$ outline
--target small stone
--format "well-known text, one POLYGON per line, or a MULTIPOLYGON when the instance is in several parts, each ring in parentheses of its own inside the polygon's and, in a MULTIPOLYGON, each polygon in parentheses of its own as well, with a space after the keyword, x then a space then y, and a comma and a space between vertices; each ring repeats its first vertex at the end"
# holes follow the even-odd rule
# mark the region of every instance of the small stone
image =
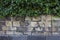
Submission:
POLYGON ((20 32, 14 32, 15 35, 24 35, 20 32))
POLYGON ((47 22, 45 25, 47 26, 45 27, 51 27, 51 22, 47 22))
POLYGON ((5 33, 2 31, 0 31, 0 36, 3 34, 5 33))
POLYGON ((13 21, 13 26, 20 27, 20 22, 18 21, 13 21))
POLYGON ((14 34, 14 32, 12 31, 7 31, 6 34, 14 34))
POLYGON ((42 28, 41 30, 39 27, 35 29, 37 30, 35 31, 42 31, 42 28))
POLYGON ((56 31, 56 27, 51 28, 54 30, 52 30, 53 32, 56 31))
POLYGON ((5 21, 2 22, 1 20, 0 25, 0 26, 5 25, 5 21))
POLYGON ((2 27, 3 32, 4 30, 8 30, 8 27, 4 27, 6 26, 2 27))
POLYGON ((31 22, 30 25, 32 27, 37 27, 38 26, 37 22, 31 22))
POLYGON ((33 16, 32 20, 35 21, 40 21, 42 19, 39 17, 34 18, 33 16))
POLYGON ((51 15, 48 15, 46 20, 51 20, 51 15))
POLYGON ((44 24, 41 22, 39 22, 39 25, 42 27, 44 27, 44 24))
POLYGON ((49 30, 46 26, 45 31, 49 31, 49 30))
POLYGON ((44 35, 48 35, 48 32, 44 32, 44 35))
POLYGON ((24 34, 29 35, 31 35, 31 32, 24 32, 24 34))
POLYGON ((58 32, 54 32, 51 34, 55 35, 59 35, 59 33, 58 32))
POLYGON ((45 20, 46 18, 46 16, 44 15, 41 16, 42 19, 40 20, 45 20))
POLYGON ((18 29, 15 27, 11 27, 10 30, 13 30, 11 31, 16 30, 18 29))
POLYGON ((60 28, 58 28, 58 31, 60 31, 60 28))
POLYGON ((33 29, 34 28, 30 27, 29 26, 28 31, 32 31, 33 29))
POLYGON ((6 21, 6 26, 12 26, 12 22, 10 21, 6 21))
POLYGON ((26 17, 25 20, 31 21, 31 18, 30 17, 26 17))

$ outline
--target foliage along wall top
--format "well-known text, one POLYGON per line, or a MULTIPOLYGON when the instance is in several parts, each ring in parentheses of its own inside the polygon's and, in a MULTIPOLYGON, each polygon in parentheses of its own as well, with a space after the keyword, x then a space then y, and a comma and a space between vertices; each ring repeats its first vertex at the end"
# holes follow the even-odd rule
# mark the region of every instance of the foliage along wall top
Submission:
POLYGON ((43 14, 44 15, 49 15, 54 14, 52 15, 60 16, 60 1, 58 0, 0 0, 0 17, 11 16, 38 16, 43 14))

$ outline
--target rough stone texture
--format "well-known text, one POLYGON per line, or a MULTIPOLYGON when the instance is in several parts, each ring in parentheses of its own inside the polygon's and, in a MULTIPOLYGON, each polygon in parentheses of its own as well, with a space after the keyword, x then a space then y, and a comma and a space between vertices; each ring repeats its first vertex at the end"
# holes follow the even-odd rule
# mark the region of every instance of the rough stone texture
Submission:
POLYGON ((20 26, 20 22, 18 21, 13 21, 13 26, 18 27, 20 26))
POLYGON ((2 27, 5 26, 5 22, 1 22, 0 20, 0 31, 2 31, 2 27))
POLYGON ((41 21, 41 18, 39 17, 32 17, 32 21, 41 21))
POLYGON ((6 34, 10 35, 8 34, 14 34, 14 32, 12 31, 6 31, 6 34))
POLYGON ((12 26, 12 22, 10 21, 6 21, 6 26, 10 26, 11 27, 12 26))
POLYGON ((6 26, 2 27, 2 29, 3 31, 8 30, 8 27, 4 27, 6 26))
POLYGON ((4 31, 0 31, 0 35, 4 35, 4 31))
POLYGON ((37 27, 38 26, 37 22, 31 22, 30 25, 32 27, 37 27))
POLYGON ((15 27, 10 27, 10 30, 14 31, 15 29, 15 32, 17 28, 15 27))
POLYGON ((33 27, 29 27, 28 30, 28 31, 32 31, 33 29, 33 27))
POLYGON ((30 17, 26 17, 25 20, 30 21, 31 21, 32 18, 30 17))
POLYGON ((44 27, 44 24, 41 22, 39 22, 40 27, 44 27))
MULTIPOLYGON (((41 33, 45 34, 43 35, 51 33, 52 30, 52 32, 57 30, 56 26, 57 28, 58 25, 59 28, 60 24, 60 21, 57 22, 56 19, 52 19, 56 21, 53 21, 52 26, 51 28, 51 16, 49 15, 47 16, 43 15, 39 16, 41 17, 34 17, 36 18, 32 17, 26 17, 24 21, 24 19, 20 19, 20 17, 18 18, 18 17, 10 19, 10 18, 5 19, 4 21, 0 21, 0 30, 3 31, 1 30, 10 32, 11 31, 16 33, 14 34, 21 34, 19 33, 26 34, 30 34, 28 35, 33 34, 34 34, 34 32, 39 35, 39 34, 43 34, 41 33), (20 20, 15 20, 18 19, 19 19, 20 20), (57 25, 56 25, 56 24, 57 24, 57 25)), ((58 18, 58 20, 59 20, 59 19, 58 18)))

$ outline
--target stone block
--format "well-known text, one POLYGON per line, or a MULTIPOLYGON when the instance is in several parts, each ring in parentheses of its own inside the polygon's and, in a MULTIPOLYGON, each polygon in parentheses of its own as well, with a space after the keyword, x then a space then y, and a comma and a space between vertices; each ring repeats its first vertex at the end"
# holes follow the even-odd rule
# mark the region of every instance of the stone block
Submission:
POLYGON ((35 17, 37 18, 33 17, 32 20, 33 21, 41 21, 41 18, 39 17, 35 17))
POLYGON ((0 35, 3 35, 5 33, 2 31, 0 31, 0 35))
POLYGON ((59 35, 59 33, 58 32, 54 32, 51 34, 55 35, 59 35))
POLYGON ((14 34, 14 32, 12 31, 7 31, 6 34, 11 35, 9 34, 14 34))
POLYGON ((48 27, 45 27, 45 31, 49 31, 48 27))
POLYGON ((38 26, 37 22, 31 22, 30 25, 32 27, 37 27, 38 26))
POLYGON ((49 33, 48 32, 44 32, 44 35, 49 35, 49 33))
POLYGON ((57 31, 60 31, 60 28, 57 28, 57 31))
POLYGON ((45 26, 47 27, 51 27, 51 22, 45 22, 45 26))
POLYGON ((24 35, 20 32, 14 32, 15 35, 24 35))
POLYGON ((44 33, 39 32, 35 32, 37 33, 33 32, 32 35, 42 35, 44 33))
POLYGON ((47 19, 45 20, 51 20, 51 15, 47 15, 47 19))
POLYGON ((31 17, 26 17, 25 20, 31 21, 31 17))
POLYGON ((28 31, 32 31, 33 29, 34 28, 30 27, 29 26, 28 31))
POLYGON ((39 25, 43 27, 46 26, 47 27, 51 27, 51 22, 46 22, 42 23, 44 22, 39 22, 39 25))
POLYGON ((31 35, 31 32, 24 32, 25 35, 31 35))
POLYGON ((55 32, 56 31, 56 27, 52 27, 52 31, 55 32))
POLYGON ((51 15, 46 15, 48 16, 45 15, 43 15, 41 16, 42 20, 51 20, 51 15))
POLYGON ((46 18, 46 16, 44 15, 41 16, 42 19, 40 20, 45 20, 46 18))
POLYGON ((12 22, 10 21, 6 21, 6 26, 12 26, 12 22))
POLYGON ((17 27, 17 30, 15 31, 20 32, 26 32, 27 30, 27 28, 25 27, 17 27))
POLYGON ((2 27, 5 26, 5 22, 0 22, 0 31, 2 31, 2 27))
POLYGON ((3 32, 5 30, 9 30, 8 27, 4 26, 5 27, 2 27, 3 32))
POLYGON ((0 31, 2 31, 2 25, 0 25, 0 31))
POLYGON ((44 27, 44 24, 41 22, 39 22, 40 27, 44 27))
POLYGON ((39 28, 39 27, 34 29, 36 29, 36 31, 41 31, 44 30, 39 28))
POLYGON ((16 27, 2 27, 3 32, 5 30, 9 31, 7 30, 12 30, 12 31, 16 30, 16 27))
POLYGON ((20 27, 20 22, 18 21, 13 21, 13 26, 20 27))
POLYGON ((5 21, 2 22, 1 20, 0 24, 1 26, 5 25, 5 21))
POLYGON ((14 31, 12 30, 17 30, 17 28, 15 27, 10 27, 10 30, 14 31))

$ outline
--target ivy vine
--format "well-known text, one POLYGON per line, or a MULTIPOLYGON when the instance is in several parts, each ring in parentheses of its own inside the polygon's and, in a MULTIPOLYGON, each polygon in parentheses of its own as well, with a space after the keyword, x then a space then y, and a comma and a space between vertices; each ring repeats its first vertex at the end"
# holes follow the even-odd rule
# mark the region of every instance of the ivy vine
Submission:
POLYGON ((13 16, 30 16, 30 17, 42 15, 49 15, 60 16, 60 0, 0 0, 0 17, 13 16))

